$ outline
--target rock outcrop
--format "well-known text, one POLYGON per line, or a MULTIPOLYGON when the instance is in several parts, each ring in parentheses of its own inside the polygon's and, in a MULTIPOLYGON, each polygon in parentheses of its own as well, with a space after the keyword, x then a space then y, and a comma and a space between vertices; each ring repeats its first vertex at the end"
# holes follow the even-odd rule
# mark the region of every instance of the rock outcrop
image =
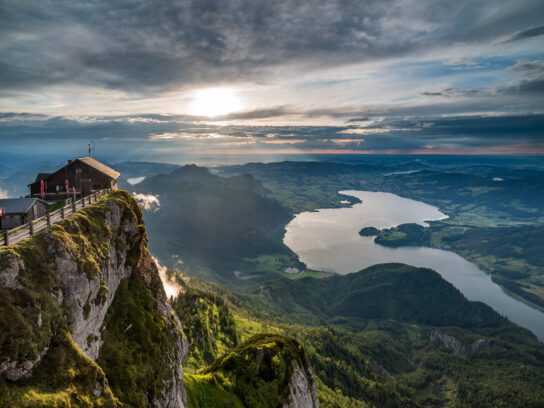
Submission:
POLYGON ((431 342, 435 341, 441 343, 446 348, 452 350, 456 354, 464 355, 478 353, 480 352, 497 348, 490 339, 479 338, 471 341, 462 342, 452 335, 447 334, 440 331, 435 330, 431 332, 430 339, 431 342))
POLYGON ((319 407, 316 387, 312 379, 312 373, 309 367, 302 367, 297 361, 293 361, 292 366, 292 370, 288 384, 286 396, 283 402, 283 408, 310 408, 319 407))
POLYGON ((258 334, 238 346, 214 362, 208 372, 213 375, 219 375, 228 378, 234 385, 234 391, 246 407, 253 407, 314 408, 319 407, 316 388, 306 354, 301 344, 295 339, 281 335, 263 334, 258 334))
MULTIPOLYGON (((96 269, 91 273, 82 273, 81 264, 78 259, 81 253, 74 253, 68 249, 65 242, 55 239, 51 240, 48 252, 53 257, 62 296, 59 300, 67 316, 73 339, 83 350, 90 357, 95 361, 98 356, 102 342, 100 332, 106 314, 110 307, 121 280, 130 276, 135 267, 127 263, 127 249, 134 245, 140 245, 143 239, 142 235, 138 229, 137 221, 123 213, 124 208, 112 200, 103 202, 105 209, 103 222, 109 234, 103 237, 107 246, 107 256, 103 256, 93 259, 96 269)), ((77 249, 83 249, 87 245, 83 244, 77 249)), ((90 251, 88 247, 84 252, 89 255, 90 251)), ((86 236, 81 236, 83 243, 86 236)), ((78 234, 86 234, 83 230, 78 234)))
MULTIPOLYGON (((104 377, 94 361, 100 361, 105 338, 113 338, 106 323, 122 282, 131 279, 139 285, 141 291, 152 300, 152 307, 141 308, 142 312, 150 315, 153 320, 159 322, 164 338, 168 338, 169 349, 161 350, 156 369, 167 374, 161 384, 153 383, 147 391, 147 404, 158 407, 185 407, 185 399, 181 362, 187 350, 180 323, 167 300, 156 266, 147 249, 147 240, 141 213, 135 201, 125 192, 114 192, 103 200, 76 213, 42 233, 0 251, 0 377, 15 383, 25 378, 26 386, 40 376, 34 371, 45 372, 50 360, 66 346, 75 348, 74 364, 85 364, 104 377)), ((94 379, 85 398, 96 399, 110 392, 107 378, 99 381, 94 379)), ((109 359, 104 368, 105 374, 119 370, 109 359)), ((49 378, 49 391, 55 395, 54 378, 49 378)), ((15 401, 20 401, 15 386, 10 392, 15 401)), ((85 395, 85 390, 79 386, 85 380, 79 379, 80 383, 74 385, 85 395)), ((109 401, 115 406, 119 401, 112 395, 109 401)), ((58 370, 74 368, 58 366, 49 368, 58 370)))

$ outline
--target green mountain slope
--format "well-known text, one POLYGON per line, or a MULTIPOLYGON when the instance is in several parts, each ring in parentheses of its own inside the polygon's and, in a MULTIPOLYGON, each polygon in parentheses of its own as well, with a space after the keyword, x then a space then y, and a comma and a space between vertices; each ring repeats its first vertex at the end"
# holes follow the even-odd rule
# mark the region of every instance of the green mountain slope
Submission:
POLYGON ((415 224, 404 224, 397 227, 380 230, 372 230, 370 235, 376 235, 375 242, 381 245, 392 247, 409 246, 434 246, 454 251, 474 262, 480 267, 492 275, 492 279, 503 287, 539 307, 544 309, 544 290, 542 286, 544 259, 542 255, 542 241, 544 237, 544 225, 531 225, 511 227, 477 227, 469 228, 462 226, 452 226, 445 222, 432 222, 430 227, 425 227, 415 224))
MULTIPOLYGON (((190 281, 175 304, 192 304, 191 310, 176 308, 187 333, 196 333, 189 328, 195 325, 194 317, 199 315, 202 326, 207 328, 209 341, 217 343, 212 347, 214 362, 195 366, 193 356, 186 360, 189 368, 200 370, 191 379, 193 388, 201 391, 218 385, 214 374, 228 356, 235 356, 234 361, 240 361, 239 348, 224 352, 225 338, 236 332, 237 345, 246 340, 251 343, 253 336, 264 331, 294 337, 303 344, 318 387, 318 395, 321 407, 413 407, 472 406, 485 407, 508 406, 516 407, 537 406, 544 400, 544 394, 539 384, 544 378, 544 348, 531 333, 514 325, 481 303, 467 301, 458 291, 433 271, 395 264, 377 266, 351 275, 319 280, 281 281, 272 282, 251 295, 234 295, 207 285, 196 290, 190 281), (209 319, 212 304, 228 317, 229 324, 223 326, 209 319), (426 309, 430 312, 420 313, 418 308, 426 309), (365 301, 354 302, 358 296, 365 301)), ((219 395, 230 390, 230 395, 235 395, 233 388, 221 386, 219 395)), ((189 353, 201 354, 197 349, 189 353)))
POLYGON ((186 166, 166 175, 160 175, 147 179, 133 188, 137 191, 160 196, 160 209, 155 212, 147 212, 145 215, 150 237, 150 244, 153 251, 165 263, 171 265, 175 262, 171 255, 177 255, 194 273, 225 282, 235 280, 249 271, 254 272, 253 264, 247 260, 263 255, 282 255, 296 264, 293 254, 281 241, 284 227, 291 218, 290 213, 275 200, 267 197, 266 190, 250 176, 240 176, 225 178, 211 174, 208 169, 195 166, 186 166))
POLYGON ((505 318, 501 317, 488 306, 480 302, 470 302, 452 285, 441 278, 439 274, 429 269, 412 267, 404 264, 382 264, 370 267, 360 272, 342 276, 336 275, 326 279, 303 278, 295 281, 279 278, 255 289, 250 301, 260 302, 264 308, 290 314, 294 320, 299 313, 301 322, 310 314, 328 318, 338 317, 368 319, 393 319, 398 321, 419 323, 440 326, 454 326, 470 328, 489 327, 498 327, 504 325, 511 325, 505 318))

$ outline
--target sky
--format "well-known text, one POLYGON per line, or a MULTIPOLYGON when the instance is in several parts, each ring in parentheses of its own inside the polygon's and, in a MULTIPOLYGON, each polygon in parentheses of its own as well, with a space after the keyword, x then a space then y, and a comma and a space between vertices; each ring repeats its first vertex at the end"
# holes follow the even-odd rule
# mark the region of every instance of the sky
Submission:
POLYGON ((103 155, 174 162, 210 156, 268 156, 298 154, 544 154, 544 2, 540 0, 382 0, 272 1, 250 0, 108 0, 0 0, 0 152, 20 153, 69 154, 84 152, 89 139, 103 155))

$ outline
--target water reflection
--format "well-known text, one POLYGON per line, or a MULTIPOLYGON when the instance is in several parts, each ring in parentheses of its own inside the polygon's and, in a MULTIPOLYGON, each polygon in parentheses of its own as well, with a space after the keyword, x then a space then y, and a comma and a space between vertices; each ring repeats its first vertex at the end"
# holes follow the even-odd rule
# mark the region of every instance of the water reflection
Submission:
POLYGON ((358 191, 350 190, 339 193, 359 198, 363 202, 348 208, 322 209, 315 212, 305 212, 297 215, 287 227, 284 241, 310 269, 331 271, 341 274, 351 273, 379 263, 399 262, 419 267, 427 267, 433 269, 460 290, 468 299, 485 302, 497 311, 518 324, 531 330, 542 340, 544 339, 544 314, 507 294, 486 274, 474 265, 455 253, 438 249, 418 247, 387 248, 373 243, 374 237, 361 237, 358 233, 362 227, 388 228, 405 223, 415 223, 426 225, 425 221, 438 220, 446 217, 436 207, 389 193, 358 191))

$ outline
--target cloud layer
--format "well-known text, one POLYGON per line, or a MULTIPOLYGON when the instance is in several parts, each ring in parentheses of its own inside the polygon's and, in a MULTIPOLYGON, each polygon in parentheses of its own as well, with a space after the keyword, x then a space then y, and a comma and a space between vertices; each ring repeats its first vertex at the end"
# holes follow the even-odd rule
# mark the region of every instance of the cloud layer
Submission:
POLYGON ((514 33, 506 38, 503 42, 504 43, 519 41, 529 38, 536 37, 544 35, 544 26, 538 26, 540 27, 535 27, 514 33))
POLYGON ((114 148, 133 139, 136 155, 150 146, 157 151, 169 144, 188 152, 258 150, 312 151, 339 150, 368 151, 454 149, 526 150, 541 147, 544 94, 544 53, 542 49, 544 4, 541 0, 438 1, 434 0, 322 0, 307 2, 292 0, 192 0, 170 1, 142 0, 83 1, 77 0, 44 0, 37 2, 5 0, 0 2, 0 102, 4 113, 0 114, 0 136, 5 145, 45 139, 75 149, 83 139, 97 139, 114 148), (243 102, 243 108, 230 114, 212 118, 191 116, 192 91, 217 86, 234 90, 243 102))
POLYGON ((301 67, 312 69, 407 55, 459 43, 478 43, 510 35, 508 42, 517 41, 542 34, 543 27, 535 27, 544 11, 543 3, 537 0, 495 1, 456 1, 410 0, 406 1, 354 0, 302 2, 294 0, 265 1, 261 0, 233 0, 135 1, 125 0, 104 1, 44 0, 37 2, 27 2, 4 0, 0 15, 2 63, 0 73, 0 89, 32 88, 68 82, 131 91, 147 92, 168 87, 234 81, 266 81, 269 76, 299 71, 301 67))
POLYGON ((110 161, 139 160, 169 161, 175 163, 193 162, 200 157, 234 155, 246 156, 267 154, 274 155, 332 153, 465 153, 470 154, 503 153, 544 154, 544 114, 521 115, 436 117, 430 121, 428 117, 387 117, 357 118, 338 126, 270 126, 248 125, 221 125, 199 122, 189 122, 180 117, 158 115, 114 117, 57 117, 39 116, 30 122, 27 114, 21 119, 18 114, 4 114, 2 120, 4 124, 0 129, 0 136, 4 141, 4 149, 13 150, 23 146, 25 152, 46 155, 63 151, 70 155, 84 155, 87 140, 92 139, 96 142, 98 156, 110 161))

